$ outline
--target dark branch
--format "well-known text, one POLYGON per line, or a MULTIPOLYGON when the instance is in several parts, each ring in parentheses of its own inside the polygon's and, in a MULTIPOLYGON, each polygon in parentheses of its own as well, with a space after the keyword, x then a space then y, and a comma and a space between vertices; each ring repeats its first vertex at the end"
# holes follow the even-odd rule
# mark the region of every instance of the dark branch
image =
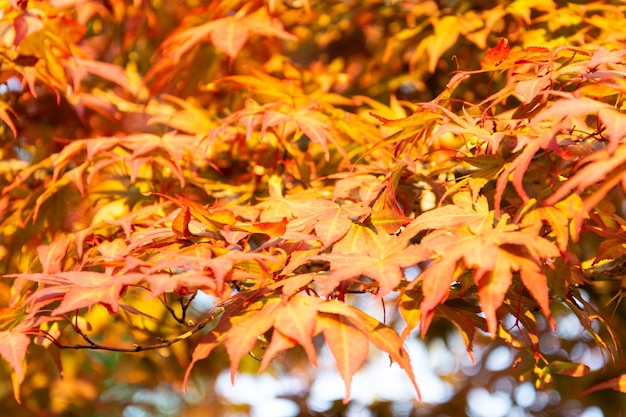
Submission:
POLYGON ((76 344, 70 345, 62 343, 45 331, 39 330, 40 333, 49 340, 57 347, 63 349, 86 349, 101 350, 121 352, 138 352, 159 349, 168 347, 175 343, 179 342, 188 338, 203 329, 209 323, 224 311, 225 307, 234 300, 230 299, 218 304, 200 321, 194 325, 191 329, 184 333, 173 338, 169 339, 158 338, 159 342, 148 345, 133 344, 132 347, 124 347, 105 345, 95 342, 75 323, 68 317, 67 320, 71 325, 74 330, 87 344, 76 344))
POLYGON ((181 314, 179 317, 174 310, 167 302, 165 297, 161 300, 163 305, 167 309, 170 314, 178 323, 183 324, 187 324, 186 317, 187 311, 197 293, 193 293, 190 297, 180 297, 177 299, 179 303, 181 310, 181 314))

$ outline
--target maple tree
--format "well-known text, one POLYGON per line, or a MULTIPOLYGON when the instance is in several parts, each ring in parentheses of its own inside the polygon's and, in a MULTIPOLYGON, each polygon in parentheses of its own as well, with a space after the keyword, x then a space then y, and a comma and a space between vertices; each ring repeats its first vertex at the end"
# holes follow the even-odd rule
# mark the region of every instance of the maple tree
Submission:
MULTIPOLYGON (((0 0, 0 113, 2 145, 0 213, 0 353, 11 376, 11 409, 48 410, 56 415, 107 400, 96 397, 111 384, 154 386, 156 378, 187 390, 229 366, 232 381, 240 371, 265 371, 278 362, 317 365, 322 343, 326 344, 345 383, 344 408, 351 397, 351 381, 375 346, 408 375, 418 402, 420 391, 406 343, 417 336, 427 341, 460 333, 471 359, 478 345, 514 348, 514 375, 541 390, 555 386, 587 404, 600 404, 608 415, 623 408, 624 400, 598 403, 598 397, 625 391, 622 353, 623 287, 626 264, 626 21, 623 1, 577 4, 552 1, 473 2, 399 1, 344 2, 232 0, 205 2, 0 0), (594 371, 574 353, 582 344, 595 346, 604 366, 594 371), (569 339, 557 337, 561 320, 572 315, 580 322, 581 333, 569 339), (111 381, 92 381, 83 366, 95 366, 99 374, 115 375, 111 381), (58 396, 77 379, 87 386, 58 396), (381 311, 363 308, 363 300, 375 301, 381 311), (560 349, 545 345, 556 336, 560 349), (49 385, 56 395, 37 393, 49 385)), ((469 388, 467 379, 456 382, 454 403, 462 403, 469 388)))

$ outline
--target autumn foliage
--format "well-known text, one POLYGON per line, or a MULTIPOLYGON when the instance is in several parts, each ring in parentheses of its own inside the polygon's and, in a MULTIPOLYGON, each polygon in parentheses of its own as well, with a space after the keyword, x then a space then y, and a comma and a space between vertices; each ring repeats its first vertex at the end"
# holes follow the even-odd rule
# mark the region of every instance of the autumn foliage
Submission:
MULTIPOLYGON (((440 2, 430 1, 127 1, 11 1, 0 1, 0 138, 0 275, 0 354, 10 365, 14 398, 20 402, 38 387, 30 375, 42 371, 44 360, 60 369, 80 350, 134 352, 171 348, 177 364, 163 377, 188 387, 204 362, 225 349, 233 379, 249 354, 259 358, 261 372, 290 352, 300 352, 315 366, 322 341, 327 345, 346 387, 344 401, 349 401, 352 377, 367 360, 370 345, 386 353, 408 375, 420 396, 405 341, 414 337, 428 338, 438 323, 462 335, 470 358, 477 340, 505 343, 517 349, 516 375, 542 389, 560 375, 584 377, 590 368, 567 357, 543 353, 540 337, 557 329, 559 316, 574 314, 606 360, 605 369, 622 369, 619 314, 626 255, 626 7, 622 1, 575 4, 547 1, 440 2), (202 312, 192 308, 198 293, 211 296, 212 305, 202 312), (385 308, 375 313, 361 306, 366 298, 385 308)), ((621 374, 597 372, 590 393, 607 388, 624 391, 621 374)))

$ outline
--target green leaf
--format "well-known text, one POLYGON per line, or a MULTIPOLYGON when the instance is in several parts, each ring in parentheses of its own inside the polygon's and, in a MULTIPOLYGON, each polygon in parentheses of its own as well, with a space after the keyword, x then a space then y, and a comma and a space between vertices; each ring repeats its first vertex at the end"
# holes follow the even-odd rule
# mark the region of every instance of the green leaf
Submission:
POLYGON ((588 366, 583 364, 564 361, 552 361, 548 366, 550 373, 563 375, 575 377, 581 377, 588 374, 590 370, 588 366))

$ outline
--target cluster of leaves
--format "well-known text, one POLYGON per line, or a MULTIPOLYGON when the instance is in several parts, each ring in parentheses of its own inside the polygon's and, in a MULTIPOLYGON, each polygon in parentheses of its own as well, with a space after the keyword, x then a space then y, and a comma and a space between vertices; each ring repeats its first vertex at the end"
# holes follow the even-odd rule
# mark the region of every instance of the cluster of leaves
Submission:
MULTIPOLYGON (((434 320, 445 319, 459 328, 471 356, 476 335, 487 333, 510 344, 532 361, 519 372, 541 386, 557 374, 582 376, 587 366, 549 358, 540 351, 538 317, 556 326, 551 312, 568 307, 612 361, 619 362, 620 344, 606 320, 578 288, 603 274, 620 278, 625 245, 626 133, 626 30, 625 7, 604 2, 581 5, 520 1, 495 3, 490 8, 448 9, 432 1, 370 2, 356 9, 352 2, 216 1, 204 6, 114 1, 1 2, 2 149, 0 216, 3 301, 0 352, 11 366, 16 399, 31 360, 26 350, 43 346, 61 366, 57 347, 135 352, 185 344, 194 350, 184 378, 218 346, 225 346, 233 379, 242 359, 264 341, 261 371, 281 352, 300 346, 314 366, 321 334, 334 357, 349 400, 351 378, 367 359, 370 343, 383 351, 406 372, 420 395, 404 342, 415 330, 424 338, 434 320), (375 317, 359 308, 357 297, 380 299, 405 321, 400 331, 390 317, 375 317), (187 312, 198 291, 215 297, 214 307, 193 319, 187 312), (102 306, 111 316, 108 326, 101 323, 102 306)), ((617 378, 601 386, 622 389, 617 378)))

